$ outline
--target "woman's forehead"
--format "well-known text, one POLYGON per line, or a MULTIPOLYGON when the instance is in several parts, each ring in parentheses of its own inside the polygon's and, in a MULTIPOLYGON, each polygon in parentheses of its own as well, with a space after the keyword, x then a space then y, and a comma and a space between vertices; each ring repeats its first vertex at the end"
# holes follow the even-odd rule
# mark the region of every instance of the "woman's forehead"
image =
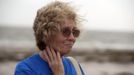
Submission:
POLYGON ((61 28, 67 28, 65 27, 70 28, 76 28, 76 24, 75 21, 71 20, 67 20, 69 19, 65 20, 63 24, 62 23, 61 28))

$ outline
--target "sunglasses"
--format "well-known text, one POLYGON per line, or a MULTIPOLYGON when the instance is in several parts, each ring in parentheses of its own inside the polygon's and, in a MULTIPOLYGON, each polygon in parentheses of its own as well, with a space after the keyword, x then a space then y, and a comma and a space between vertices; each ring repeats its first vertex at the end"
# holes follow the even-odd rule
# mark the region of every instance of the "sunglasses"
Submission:
POLYGON ((75 28, 72 30, 70 28, 66 27, 67 28, 63 28, 62 31, 63 36, 68 37, 71 35, 72 32, 73 36, 77 38, 79 36, 80 32, 81 31, 75 28))

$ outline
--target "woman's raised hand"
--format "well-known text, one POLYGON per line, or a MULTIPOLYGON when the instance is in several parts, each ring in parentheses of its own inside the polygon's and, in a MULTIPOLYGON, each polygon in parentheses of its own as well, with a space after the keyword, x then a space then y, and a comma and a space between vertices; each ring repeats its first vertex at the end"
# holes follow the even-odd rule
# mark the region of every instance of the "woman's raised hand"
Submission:
POLYGON ((50 68, 51 68, 53 75, 64 75, 64 67, 62 61, 62 59, 60 53, 58 51, 54 51, 54 49, 50 47, 47 46, 45 50, 42 51, 42 56, 44 60, 48 62, 50 68))

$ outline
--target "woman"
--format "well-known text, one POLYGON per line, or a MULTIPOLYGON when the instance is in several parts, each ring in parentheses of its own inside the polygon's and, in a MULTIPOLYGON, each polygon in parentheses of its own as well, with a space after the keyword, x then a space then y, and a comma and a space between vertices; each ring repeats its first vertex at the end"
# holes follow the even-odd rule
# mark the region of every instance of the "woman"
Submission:
MULTIPOLYGON (((72 47, 80 33, 79 29, 77 28, 78 24, 78 19, 77 15, 74 11, 72 7, 70 7, 67 3, 56 1, 55 1, 43 7, 37 11, 37 15, 35 19, 33 28, 35 36, 37 46, 39 49, 40 50, 39 53, 32 55, 32 56, 25 59, 17 64, 15 72, 15 75, 77 75, 76 71, 73 64, 70 61, 65 55, 69 53, 72 48, 72 47)), ((80 70, 82 74, 83 75, 84 75, 83 71, 80 65, 79 66, 80 70)))

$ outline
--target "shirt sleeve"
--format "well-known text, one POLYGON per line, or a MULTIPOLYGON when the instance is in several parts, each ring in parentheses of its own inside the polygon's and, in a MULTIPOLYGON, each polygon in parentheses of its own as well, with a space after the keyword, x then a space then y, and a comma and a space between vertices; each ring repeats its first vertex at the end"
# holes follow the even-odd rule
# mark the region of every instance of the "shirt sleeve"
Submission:
POLYGON ((29 69, 31 68, 27 68, 29 67, 22 63, 20 64, 21 63, 17 64, 14 74, 15 75, 35 75, 35 73, 31 70, 29 69))

